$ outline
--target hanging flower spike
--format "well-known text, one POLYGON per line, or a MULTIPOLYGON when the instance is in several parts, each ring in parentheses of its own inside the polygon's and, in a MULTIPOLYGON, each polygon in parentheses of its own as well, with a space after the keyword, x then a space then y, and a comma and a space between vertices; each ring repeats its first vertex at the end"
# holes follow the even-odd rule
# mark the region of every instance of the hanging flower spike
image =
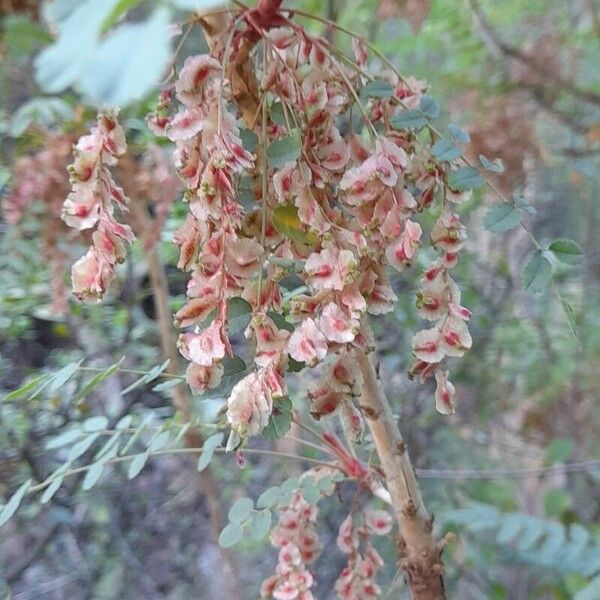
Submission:
POLYGON ((337 544, 341 551, 349 555, 347 565, 340 574, 335 584, 335 592, 341 600, 352 600, 375 599, 381 594, 381 590, 375 582, 376 571, 384 564, 382 559, 369 540, 369 535, 385 535, 389 533, 392 527, 392 518, 386 511, 368 510, 361 513, 349 514, 340 526, 337 540, 337 544))
POLYGON ((128 200, 121 189, 115 183, 109 170, 126 151, 126 145, 124 133, 117 120, 116 111, 98 115, 97 125, 88 135, 81 137, 75 147, 75 160, 69 168, 72 190, 63 206, 63 219, 69 226, 81 231, 96 226, 96 230, 92 236, 92 245, 85 256, 80 259, 73 265, 72 272, 73 292, 79 300, 100 300, 112 282, 116 265, 125 259, 125 243, 131 244, 135 238, 130 227, 117 222, 114 217, 114 205, 118 206, 122 212, 127 209, 128 200))

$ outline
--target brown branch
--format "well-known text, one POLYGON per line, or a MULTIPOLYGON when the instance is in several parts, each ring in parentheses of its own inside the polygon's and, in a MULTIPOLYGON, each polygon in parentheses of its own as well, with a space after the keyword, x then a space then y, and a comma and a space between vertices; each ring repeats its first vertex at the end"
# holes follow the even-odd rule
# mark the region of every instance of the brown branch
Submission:
POLYGON ((400 565, 405 574, 413 600, 441 600, 445 597, 441 556, 442 545, 435 540, 432 530, 433 517, 428 514, 421 496, 416 477, 404 442, 395 422, 389 403, 380 386, 375 369, 369 357, 363 352, 356 352, 357 358, 364 380, 364 388, 362 403, 367 420, 385 476, 400 534, 399 542, 401 559, 400 565))
MULTIPOLYGON (((517 47, 511 45, 505 42, 487 19, 478 1, 479 0, 467 0, 470 7, 478 30, 485 43, 490 47, 505 56, 511 58, 520 62, 530 69, 542 75, 552 81, 553 84, 562 90, 586 102, 598 105, 600 105, 600 95, 588 90, 583 90, 563 78, 558 74, 543 68, 534 62, 517 47)), ((535 86, 542 88, 545 86, 535 86)))

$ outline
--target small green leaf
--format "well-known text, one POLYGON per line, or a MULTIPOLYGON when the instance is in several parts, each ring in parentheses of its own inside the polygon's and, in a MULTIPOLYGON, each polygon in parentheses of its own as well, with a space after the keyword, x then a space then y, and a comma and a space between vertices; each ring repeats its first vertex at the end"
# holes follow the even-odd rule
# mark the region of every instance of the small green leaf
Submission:
POLYGON ((500 173, 504 172, 505 168, 500 159, 496 159, 493 161, 491 161, 482 154, 479 155, 479 160, 481 164, 486 170, 491 171, 496 173, 500 173))
POLYGON ((453 123, 448 124, 448 129, 453 138, 458 142, 465 144, 470 143, 471 139, 469 133, 460 128, 459 126, 453 123))
POLYGON ((442 138, 435 143, 431 148, 431 151, 434 157, 443 161, 451 161, 460 157, 462 153, 461 149, 456 146, 448 139, 442 138))
POLYGON ((169 358, 160 365, 155 366, 140 378, 130 385, 124 389, 121 393, 121 395, 125 395, 134 390, 154 380, 162 373, 168 368, 170 362, 169 358))
POLYGON ((367 83, 363 88, 364 92, 368 97, 377 98, 385 98, 393 96, 393 89, 392 85, 388 82, 384 80, 376 80, 367 83))
POLYGON ((296 161, 300 155, 301 147, 301 141, 299 129, 294 129, 290 135, 278 139, 271 142, 267 148, 267 163, 270 168, 280 168, 289 162, 296 161))
POLYGON ((132 420, 132 416, 130 415, 125 415, 125 416, 121 418, 118 422, 115 427, 115 429, 120 430, 128 429, 130 427, 132 420))
POLYGON ((17 138, 21 136, 31 124, 35 123, 47 127, 51 127, 69 120, 73 117, 73 110, 71 106, 63 100, 59 98, 49 97, 41 97, 31 99, 21 106, 14 114, 11 120, 10 136, 17 138))
POLYGON ((513 202, 516 207, 526 211, 532 215, 537 214, 537 210, 531 205, 526 201, 522 193, 514 193, 513 196, 513 202))
POLYGON ((577 324, 574 313, 573 309, 570 303, 560 296, 561 306, 566 317, 570 332, 577 345, 579 352, 583 351, 582 350, 582 345, 577 324))
POLYGON ((539 249, 531 252, 522 270, 521 277, 525 289, 535 293, 543 292, 551 278, 552 270, 551 264, 544 255, 542 250, 539 249))
POLYGON ((11 392, 4 396, 3 401, 7 402, 15 400, 27 394, 36 388, 41 384, 47 384, 49 379, 48 375, 44 374, 37 377, 15 390, 11 391, 11 392))
POLYGON ((165 448, 170 439, 170 433, 167 431, 162 431, 155 436, 150 443, 148 447, 148 452, 152 454, 161 450, 165 448))
POLYGON ((273 210, 272 220, 273 226, 284 236, 292 240, 306 244, 313 244, 316 240, 315 234, 306 231, 306 225, 300 219, 298 215, 298 208, 293 205, 279 205, 273 210))
POLYGON ((70 429, 63 432, 59 435, 48 440, 45 445, 45 448, 49 450, 59 448, 70 444, 74 442, 79 439, 82 435, 82 430, 78 429, 70 429))
POLYGON ((507 515, 504 519, 501 526, 498 531, 496 538, 497 544, 504 545, 508 544, 515 539, 523 527, 523 521, 519 515, 507 515))
POLYGON ((571 507, 571 498, 569 493, 562 489, 551 489, 546 492, 543 497, 544 512, 547 517, 556 518, 560 518, 565 511, 571 507))
POLYGON ((97 386, 103 381, 112 375, 117 371, 119 367, 125 359, 125 356, 121 360, 99 373, 88 382, 78 393, 75 398, 75 403, 83 399, 97 386))
POLYGON ((48 388, 49 393, 54 393, 63 385, 68 381, 77 370, 83 361, 83 359, 79 360, 81 361, 74 362, 64 367, 57 372, 53 375, 48 388))
POLYGON ((241 524, 237 522, 230 522, 221 532, 219 536, 219 545, 223 548, 227 548, 231 547, 235 545, 241 540, 243 531, 241 524))
POLYGON ((308 478, 303 478, 300 482, 302 494, 305 500, 309 503, 313 505, 317 504, 320 498, 320 492, 318 487, 314 479, 306 477, 308 478))
POLYGON ((126 14, 128 10, 141 3, 144 0, 118 0, 109 14, 104 20, 101 27, 101 32, 104 33, 117 23, 120 18, 126 14))
POLYGON ((573 450, 573 441, 567 438, 556 438, 549 443, 546 449, 545 456, 545 463, 549 465, 565 462, 571 455, 573 450))
POLYGON ((246 329, 251 318, 252 308, 247 301, 240 297, 232 297, 227 302, 228 328, 229 333, 232 334, 242 332, 246 329))
POLYGON ((172 389, 183 382, 183 378, 170 378, 152 387, 152 391, 160 392, 164 392, 172 389))
POLYGON ((270 117, 273 123, 282 126, 286 126, 287 124, 284 108, 282 102, 273 102, 270 109, 270 117))
POLYGON ((294 329, 294 325, 285 319, 286 318, 282 315, 273 311, 267 311, 267 316, 272 319, 276 326, 280 329, 284 329, 293 333, 294 329))
POLYGON ((280 487, 281 492, 284 493, 292 492, 296 491, 299 487, 299 482, 298 478, 289 478, 284 481, 280 487))
POLYGON ((578 265, 583 259, 583 254, 581 249, 574 241, 567 239, 559 239, 554 241, 550 244, 549 249, 559 261, 569 265, 578 265))
POLYGON ((142 432, 148 425, 153 419, 153 414, 149 413, 144 419, 141 424, 137 427, 135 431, 123 448, 120 453, 121 455, 125 455, 138 439, 142 432))
POLYGON ((230 521, 238 523, 242 523, 250 514, 254 508, 254 503, 250 498, 246 497, 242 497, 237 499, 233 504, 230 509, 228 513, 228 517, 230 521))
POLYGON ((197 467, 197 471, 202 471, 208 466, 212 459, 215 449, 223 442, 224 435, 221 431, 210 436, 204 441, 203 448, 198 460, 197 467))
POLYGON ((306 366, 306 362, 297 361, 290 356, 288 358, 288 371, 293 373, 297 372, 301 372, 306 366))
POLYGON ((390 119, 391 126, 397 129, 406 130, 415 130, 424 127, 428 122, 427 118, 421 110, 415 109, 409 109, 399 112, 390 119))
POLYGON ((278 502, 281 495, 281 489, 277 486, 273 486, 263 491, 257 500, 256 507, 260 509, 267 508, 273 506, 278 502))
POLYGON ((434 119, 438 117, 440 113, 439 104, 430 96, 426 94, 421 97, 420 104, 420 109, 424 115, 430 118, 434 119))
POLYGON ((240 131, 239 136, 242 142, 242 146, 249 152, 254 153, 256 150, 258 143, 258 136, 251 130, 247 128, 241 128, 240 131))
POLYGON ((118 451, 118 446, 122 433, 118 431, 110 437, 109 437, 105 444, 101 447, 95 455, 94 460, 102 459, 105 460, 112 457, 117 455, 118 451))
POLYGON ((332 476, 326 476, 324 477, 323 477, 317 481, 317 485, 320 491, 325 493, 329 491, 334 482, 332 476))
POLYGON ((270 508, 266 508, 263 510, 253 513, 250 523, 250 534, 252 538, 257 541, 263 539, 270 529, 272 520, 272 516, 270 508))
POLYGON ((463 167, 450 172, 448 176, 448 183, 449 187, 456 191, 461 192, 476 188, 485 185, 485 180, 476 168, 472 167, 463 167))
POLYGON ((91 433, 107 429, 109 422, 108 418, 102 415, 87 418, 82 424, 82 428, 84 432, 91 433))
POLYGON ((286 397, 273 404, 273 410, 268 422, 267 426, 263 429, 262 434, 266 439, 278 439, 284 436, 291 427, 292 415, 292 404, 289 398, 286 397))
POLYGON ((19 507, 24 497, 31 485, 32 481, 29 479, 19 487, 4 506, 0 510, 0 527, 3 525, 12 517, 19 507))
POLYGON ((509 204, 503 203, 492 207, 486 215, 484 219, 484 225, 487 230, 496 233, 505 232, 518 226, 521 221, 521 213, 509 204))
POLYGON ((132 479, 136 477, 141 471, 145 465, 149 457, 149 452, 143 452, 145 453, 138 454, 134 456, 129 466, 128 471, 128 479, 132 479))
POLYGON ((81 456, 90 449, 90 448, 98 438, 100 434, 98 433, 91 433, 72 446, 69 452, 68 457, 68 462, 72 462, 81 456))
POLYGON ((103 460, 99 460, 90 466, 86 474, 82 484, 82 489, 86 491, 92 488, 97 483, 101 476, 105 465, 105 463, 103 460))
POLYGON ((44 504, 48 503, 56 493, 62 484, 64 477, 63 475, 56 477, 44 491, 40 498, 40 503, 44 504))

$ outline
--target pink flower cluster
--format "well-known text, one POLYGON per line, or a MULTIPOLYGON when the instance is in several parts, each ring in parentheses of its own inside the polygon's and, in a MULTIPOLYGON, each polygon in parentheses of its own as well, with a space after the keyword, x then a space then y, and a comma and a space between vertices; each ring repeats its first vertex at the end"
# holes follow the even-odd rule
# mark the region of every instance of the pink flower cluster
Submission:
POLYGON ((55 314, 62 314, 68 309, 68 293, 64 281, 64 277, 67 266, 67 254, 61 246, 67 231, 65 224, 61 220, 61 207, 68 190, 68 183, 65 179, 65 170, 71 156, 73 139, 69 135, 40 131, 43 136, 44 147, 34 153, 19 157, 13 165, 11 176, 12 183, 10 191, 1 201, 2 215, 7 222, 16 229, 21 229, 19 235, 27 235, 20 227, 25 217, 39 221, 40 232, 42 239, 40 249, 51 272, 50 280, 52 301, 50 311, 55 314), (30 210, 35 203, 41 210, 30 210))
POLYGON ((187 303, 174 315, 177 326, 194 328, 180 336, 179 347, 182 354, 190 363, 186 372, 187 380, 193 390, 199 393, 219 386, 223 373, 222 359, 232 355, 228 334, 227 300, 233 297, 242 297, 253 306, 254 317, 246 334, 255 341, 257 371, 249 374, 234 387, 230 395, 227 418, 231 426, 230 449, 265 428, 271 413, 273 401, 285 394, 284 370, 287 362, 286 346, 289 332, 278 328, 266 314, 267 309, 281 309, 280 292, 272 277, 261 278, 259 274, 265 257, 265 249, 259 241, 261 235, 249 227, 249 219, 237 197, 236 188, 240 175, 253 169, 255 156, 243 147, 235 117, 229 110, 230 91, 228 81, 222 78, 222 65, 216 57, 201 55, 186 59, 174 88, 163 93, 158 111, 149 116, 148 122, 153 132, 168 136, 176 145, 175 155, 178 172, 186 187, 185 198, 189 204, 189 215, 173 239, 180 248, 179 268, 191 272, 187 290, 187 303), (200 326, 213 313, 213 321, 201 331, 200 326), (180 108, 171 115, 169 111, 176 98, 180 108))
MULTIPOLYGON (((422 315, 436 322, 434 329, 418 332, 413 347, 423 379, 436 373, 438 406, 449 412, 454 391, 440 365, 445 357, 461 355, 471 344, 456 287, 446 272, 455 265, 465 232, 447 203, 464 201, 465 195, 448 190, 446 169, 433 159, 422 141, 409 130, 394 129, 390 123, 396 113, 419 106, 425 84, 383 73, 394 89, 391 98, 371 98, 365 108, 365 120, 373 139, 371 143, 356 133, 341 134, 339 117, 349 113, 361 75, 336 57, 325 38, 313 37, 293 24, 258 30, 249 16, 237 30, 230 30, 232 42, 228 48, 216 44, 213 55, 190 56, 185 61, 174 86, 163 91, 157 111, 147 118, 151 130, 174 141, 176 168, 185 185, 189 214, 173 239, 180 249, 179 268, 190 272, 186 303, 175 315, 176 324, 188 330, 180 336, 180 351, 189 362, 186 379, 196 393, 219 386, 223 375, 223 359, 233 355, 228 332, 228 300, 239 296, 251 304, 253 317, 246 334, 255 347, 256 370, 233 387, 226 416, 231 427, 230 448, 262 430, 268 421, 275 400, 286 394, 285 375, 289 359, 312 367, 332 357, 327 375, 310 391, 311 411, 317 417, 339 411, 357 440, 362 432, 362 415, 353 400, 362 392, 352 353, 370 351, 374 345, 364 316, 390 313, 396 300, 386 269, 388 265, 401 272, 412 265, 424 238, 417 214, 441 196, 442 212, 430 234, 433 246, 441 252, 438 277, 425 283, 418 300, 422 315), (243 146, 239 106, 227 75, 245 36, 258 35, 263 38, 266 60, 253 62, 260 103, 267 104, 267 122, 262 124, 258 109, 254 132, 266 132, 267 139, 259 139, 259 152, 266 154, 266 164, 243 146), (306 291, 290 294, 280 284, 291 267, 304 282, 306 291), (284 308, 295 325, 292 334, 279 328, 267 315, 270 310, 281 314, 284 308), (255 203, 241 202, 240 181, 250 181, 255 203), (285 149, 285 160, 268 154, 278 144, 285 149), (282 213, 290 222, 281 224, 282 213)), ((359 65, 367 61, 364 47, 354 45, 359 65)))
POLYGON ((423 381, 435 374, 436 384, 435 397, 437 410, 444 415, 454 413, 454 402, 455 388, 448 378, 448 372, 440 365, 445 357, 462 357, 467 350, 471 348, 472 341, 467 325, 471 312, 460 304, 461 296, 459 288, 449 274, 449 269, 456 265, 458 258, 458 253, 462 247, 465 236, 460 220, 445 201, 443 209, 432 230, 431 237, 433 246, 440 251, 440 259, 424 273, 420 289, 417 295, 417 306, 420 316, 434 323, 433 327, 419 331, 413 336, 412 347, 416 360, 410 371, 412 376, 417 375, 423 381))
POLYGON ((114 112, 99 114, 97 124, 88 135, 81 137, 75 147, 75 161, 69 168, 72 190, 63 205, 62 219, 70 226, 80 231, 96 227, 92 235, 92 244, 88 252, 72 266, 72 285, 74 294, 81 300, 101 299, 114 278, 115 266, 125 259, 125 242, 130 244, 135 240, 130 226, 117 222, 114 216, 114 206, 119 207, 121 211, 127 210, 128 201, 121 188, 116 185, 109 170, 126 151, 125 136, 114 112))
POLYGON ((317 508, 306 501, 299 490, 293 496, 290 503, 281 511, 278 523, 271 532, 271 543, 276 547, 280 548, 276 570, 276 574, 266 579, 261 586, 261 597, 279 600, 313 600, 313 596, 310 590, 313 584, 313 576, 306 566, 316 559, 320 552, 320 547, 316 530, 317 508))
POLYGON ((376 598, 381 594, 381 590, 375 582, 375 573, 384 564, 382 558, 369 541, 369 535, 386 535, 392 529, 392 521, 390 516, 386 511, 368 510, 361 513, 350 513, 342 523, 339 530, 337 541, 338 546, 342 552, 348 554, 348 564, 341 572, 335 584, 335 590, 340 600, 368 600, 376 598))
POLYGON ((313 417, 317 419, 333 413, 338 409, 347 429, 357 443, 361 441, 364 429, 364 422, 362 414, 355 404, 362 392, 363 378, 353 352, 343 354, 329 366, 324 376, 308 389, 308 396, 310 400, 310 411, 313 417))

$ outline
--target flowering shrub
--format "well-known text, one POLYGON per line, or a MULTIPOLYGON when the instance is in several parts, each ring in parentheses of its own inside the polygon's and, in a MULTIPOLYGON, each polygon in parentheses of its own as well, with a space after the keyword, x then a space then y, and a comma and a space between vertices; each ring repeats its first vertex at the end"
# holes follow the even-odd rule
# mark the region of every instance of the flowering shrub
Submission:
MULTIPOLYGON (((259 25, 252 11, 232 21, 223 36, 233 38, 230 47, 217 46, 213 54, 187 57, 174 85, 163 91, 158 109, 147 118, 153 132, 174 141, 177 170, 185 184, 189 215, 173 240, 180 248, 179 268, 190 272, 186 305, 174 316, 179 327, 194 327, 180 336, 180 351, 189 362, 188 381, 196 393, 218 386, 223 373, 222 359, 233 354, 229 340, 227 300, 238 296, 251 304, 253 319, 245 335, 254 341, 256 370, 233 388, 227 415, 233 433, 230 448, 264 429, 275 401, 286 394, 285 373, 289 358, 312 367, 334 355, 343 368, 352 370, 354 351, 370 351, 373 345, 364 316, 392 311, 395 299, 385 266, 401 271, 411 266, 423 242, 423 231, 416 218, 437 199, 441 209, 429 236, 440 257, 426 272, 416 301, 421 315, 435 325, 416 333, 412 342, 416 361, 411 371, 423 380, 436 376, 436 407, 443 413, 454 412, 454 389, 443 366, 445 357, 460 357, 472 346, 466 323, 471 313, 460 305, 460 291, 448 272, 455 266, 466 234, 452 206, 465 201, 470 193, 453 188, 447 177, 459 169, 459 158, 442 163, 432 156, 430 146, 410 128, 396 124, 427 99, 423 82, 402 79, 390 71, 378 72, 376 81, 388 83, 390 95, 370 98, 363 107, 355 89, 369 89, 363 70, 368 57, 364 46, 355 43, 355 61, 339 56, 325 39, 313 36, 281 15, 275 27, 259 25), (256 111, 244 128, 235 110, 236 88, 228 76, 246 42, 256 46, 258 66, 247 85, 256 89, 256 111), (283 277, 292 271, 303 280, 306 290, 284 303, 283 277), (370 137, 352 131, 351 109, 358 103, 363 112, 363 123, 370 137), (268 316, 270 311, 285 314, 296 323, 291 336, 268 316), (253 202, 248 206, 241 197, 240 184, 243 177, 252 179, 253 202), (255 144, 251 128, 262 134, 255 144), (198 328, 213 314, 211 325, 198 328), (261 35, 262 55, 255 37, 261 35)), ((338 409, 359 438, 363 418, 351 401, 343 401, 347 391, 330 386, 331 378, 310 394, 312 413, 318 417, 338 409)), ((360 384, 347 383, 357 397, 360 393, 360 384)))
MULTIPOLYGON (((448 359, 462 357, 473 345, 467 324, 472 313, 461 304, 461 291, 451 275, 467 237, 457 210, 484 181, 476 168, 466 165, 458 144, 465 134, 455 129, 450 140, 442 137, 430 123, 440 113, 424 82, 397 73, 386 60, 373 69, 372 48, 352 34, 353 56, 346 56, 323 37, 310 34, 278 0, 261 0, 255 8, 235 11, 216 28, 202 17, 193 18, 205 28, 210 53, 186 57, 160 94, 157 106, 145 119, 160 146, 173 145, 173 167, 183 187, 186 215, 172 238, 179 251, 178 268, 188 274, 185 304, 174 314, 180 355, 187 361, 185 380, 195 394, 220 389, 227 398, 222 425, 229 430, 224 450, 235 450, 240 467, 251 437, 281 438, 298 418, 288 397, 289 373, 315 369, 307 390, 308 411, 317 420, 340 417, 347 442, 328 432, 318 435, 331 460, 326 467, 390 506, 399 527, 399 556, 414 597, 443 597, 441 542, 436 541, 404 446, 369 359, 376 346, 367 317, 392 312, 397 298, 390 282, 389 269, 401 273, 427 261, 416 300, 417 312, 428 325, 413 333, 411 377, 435 381, 435 406, 442 415, 455 412, 455 389, 449 378, 448 359), (225 381, 235 357, 232 336, 237 333, 240 308, 248 316, 242 329, 251 347, 253 363, 232 386, 225 381), (366 463, 354 454, 352 444, 361 443, 368 429, 381 466, 366 463), (419 258, 424 245, 432 251, 419 258)), ((75 144, 75 161, 69 168, 72 188, 61 210, 65 223, 77 231, 92 231, 89 251, 72 266, 72 288, 77 299, 100 300, 114 280, 117 265, 124 260, 127 245, 134 243, 137 217, 125 223, 118 222, 115 207, 126 217, 129 200, 110 171, 121 169, 127 192, 151 196, 155 218, 141 236, 147 249, 158 239, 176 187, 157 144, 149 150, 135 178, 127 164, 125 136, 114 109, 100 113, 96 126, 75 144)), ((276 507, 280 519, 269 537, 279 553, 275 574, 264 581, 260 595, 285 600, 313 598, 314 574, 310 568, 320 551, 317 530, 318 502, 337 488, 330 474, 312 470, 286 495, 254 512, 252 500, 241 504, 246 507, 221 533, 224 547, 239 541, 246 524, 261 533, 276 507)), ((382 592, 374 579, 382 561, 369 536, 389 534, 393 522, 389 514, 356 501, 339 529, 338 546, 348 560, 334 587, 341 599, 376 598, 382 592)), ((221 432, 205 441, 200 460, 204 469, 224 436, 221 432)), ((7 207, 12 215, 26 191, 15 191, 7 207)))

